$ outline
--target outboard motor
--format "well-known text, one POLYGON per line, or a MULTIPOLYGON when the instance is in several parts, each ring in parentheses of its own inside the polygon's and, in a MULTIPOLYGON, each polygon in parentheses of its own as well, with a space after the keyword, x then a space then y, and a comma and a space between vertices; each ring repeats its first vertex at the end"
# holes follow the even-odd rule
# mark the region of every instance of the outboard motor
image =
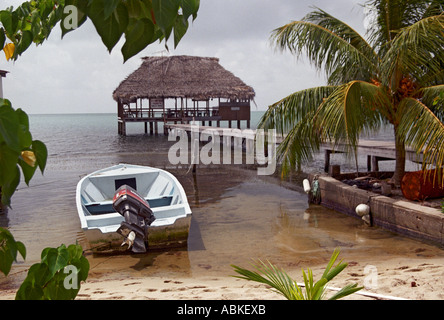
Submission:
POLYGON ((128 249, 132 248, 133 253, 142 253, 147 251, 148 243, 148 227, 154 222, 155 218, 153 213, 149 206, 148 202, 139 195, 134 189, 127 185, 123 185, 118 189, 117 189, 113 199, 113 208, 124 217, 125 221, 122 221, 121 225, 117 231, 120 234, 125 238, 121 246, 128 244, 128 249))

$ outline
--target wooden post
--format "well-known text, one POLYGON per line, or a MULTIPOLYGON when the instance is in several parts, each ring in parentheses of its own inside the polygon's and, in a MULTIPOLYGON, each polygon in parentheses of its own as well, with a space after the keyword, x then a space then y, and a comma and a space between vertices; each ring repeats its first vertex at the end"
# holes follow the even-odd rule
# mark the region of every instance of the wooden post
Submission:
POLYGON ((372 156, 371 159, 371 170, 373 171, 377 171, 375 172, 379 171, 379 168, 378 157, 374 156, 372 156))
POLYGON ((124 135, 125 137, 126 133, 126 124, 124 120, 118 120, 118 134, 120 135, 124 135))
POLYGON ((324 162, 324 172, 328 173, 329 168, 330 164, 330 158, 331 150, 327 149, 324 152, 325 157, 324 162))
POLYGON ((329 168, 329 175, 334 178, 337 178, 340 174, 340 165, 330 165, 329 168))

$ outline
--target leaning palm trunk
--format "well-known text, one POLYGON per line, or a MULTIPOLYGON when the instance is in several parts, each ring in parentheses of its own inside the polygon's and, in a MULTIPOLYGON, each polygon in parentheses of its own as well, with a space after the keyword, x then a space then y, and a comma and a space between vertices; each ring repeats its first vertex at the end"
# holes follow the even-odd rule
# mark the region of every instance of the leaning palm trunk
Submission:
POLYGON ((302 162, 309 160, 324 142, 349 145, 349 153, 355 153, 362 133, 376 132, 381 126, 392 125, 395 134, 396 162, 393 180, 398 186, 405 172, 405 149, 407 144, 415 148, 418 153, 427 151, 424 157, 423 169, 444 165, 444 125, 444 102, 439 97, 444 95, 444 21, 442 1, 430 1, 400 0, 394 1, 372 0, 367 3, 377 18, 368 35, 368 41, 345 23, 318 9, 308 15, 301 21, 294 21, 275 30, 272 35, 273 42, 282 50, 287 49, 298 56, 305 52, 317 69, 326 71, 328 86, 298 91, 270 106, 259 124, 260 129, 275 128, 286 137, 278 151, 278 158, 282 161, 283 175, 302 162))

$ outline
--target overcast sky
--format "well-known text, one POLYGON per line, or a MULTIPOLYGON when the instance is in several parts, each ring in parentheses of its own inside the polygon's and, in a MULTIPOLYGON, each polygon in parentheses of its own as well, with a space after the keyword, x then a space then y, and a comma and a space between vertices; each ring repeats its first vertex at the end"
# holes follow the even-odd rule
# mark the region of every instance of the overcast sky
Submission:
MULTIPOLYGON (((257 110, 264 110, 271 104, 296 91, 325 84, 325 78, 303 60, 298 60, 290 54, 276 51, 269 41, 271 31, 293 20, 299 20, 316 6, 349 24, 361 34, 365 34, 363 9, 360 5, 366 0, 202 0, 197 18, 190 26, 187 33, 179 44, 178 48, 174 51, 172 41, 169 42, 170 51, 166 53, 164 44, 154 43, 124 64, 120 50, 123 43, 123 36, 110 55, 97 34, 92 23, 88 21, 78 29, 68 34, 62 40, 59 25, 54 29, 48 41, 37 47, 33 44, 16 62, 6 61, 4 53, 0 51, 0 69, 11 72, 3 80, 4 97, 10 99, 14 108, 23 108, 28 114, 55 113, 115 113, 117 108, 111 94, 122 80, 140 66, 142 57, 149 55, 193 55, 220 58, 220 64, 255 89, 257 110)), ((2 10, 11 5, 15 7, 23 1, 17 0, 0 0, 2 10)))

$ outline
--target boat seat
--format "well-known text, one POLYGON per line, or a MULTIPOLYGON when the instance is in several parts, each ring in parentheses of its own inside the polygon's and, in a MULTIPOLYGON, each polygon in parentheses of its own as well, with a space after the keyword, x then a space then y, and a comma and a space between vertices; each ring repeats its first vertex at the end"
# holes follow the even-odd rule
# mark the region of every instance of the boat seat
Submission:
MULTIPOLYGON (((116 212, 115 211, 113 207, 112 202, 113 201, 103 201, 105 202, 101 202, 91 203, 85 204, 86 209, 88 210, 91 215, 97 215, 116 212)), ((150 199, 146 199, 151 209, 152 208, 167 206, 171 205, 172 200, 174 196, 165 196, 163 197, 150 199)))

